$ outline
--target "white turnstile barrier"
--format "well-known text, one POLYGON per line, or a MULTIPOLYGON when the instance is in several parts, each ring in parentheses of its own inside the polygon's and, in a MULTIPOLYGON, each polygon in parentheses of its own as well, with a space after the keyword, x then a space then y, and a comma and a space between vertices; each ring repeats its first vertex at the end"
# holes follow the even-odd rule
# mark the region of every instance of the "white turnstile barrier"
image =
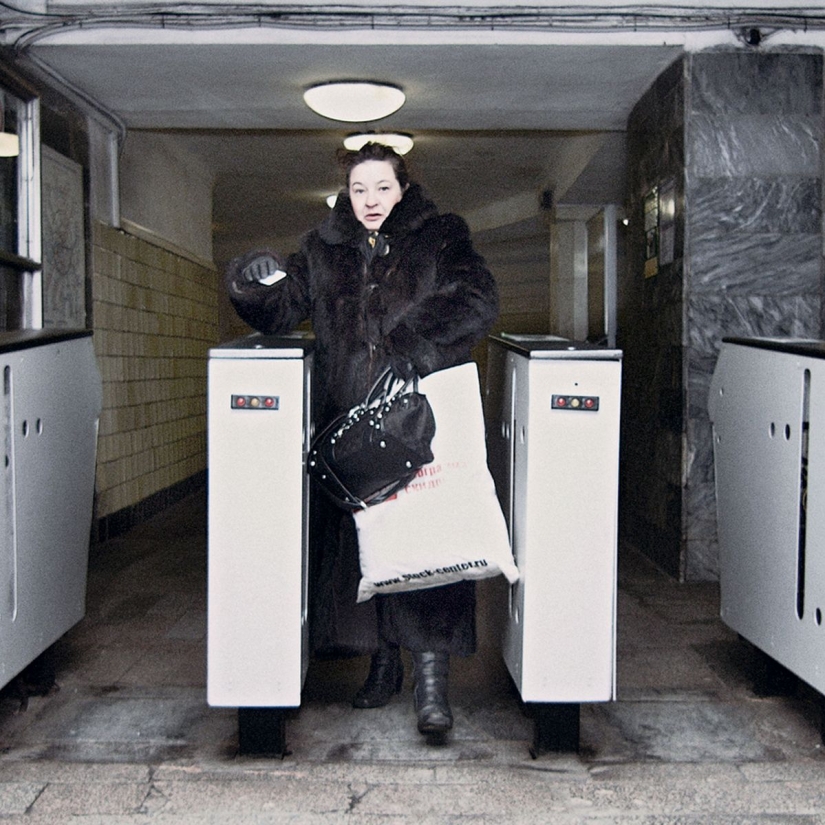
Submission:
POLYGON ((766 655, 821 692, 825 692, 825 496, 825 341, 759 338, 749 339, 725 338, 723 342, 710 387, 709 412, 713 428, 720 570, 721 616, 724 622, 766 655))
MULTIPOLYGON (((615 607, 618 458, 621 352, 551 339, 516 336, 490 339, 486 410, 490 464, 504 509, 521 578, 510 591, 504 631, 504 658, 522 697, 536 714, 536 751, 578 748, 579 703, 605 701, 615 698, 615 607)), ((311 341, 301 336, 274 338, 254 335, 211 349, 209 361, 208 652, 207 699, 211 706, 239 707, 240 750, 244 753, 284 755, 286 711, 299 707, 309 661, 307 580, 309 491, 306 458, 310 437, 311 341)))
POLYGON ((534 747, 537 751, 578 749, 580 703, 609 701, 615 698, 616 590, 621 351, 545 336, 505 335, 489 339, 486 411, 489 461, 510 531, 511 545, 522 578, 510 588, 508 609, 504 621, 503 653, 507 666, 524 702, 533 709, 536 722, 534 747))
POLYGON ((0 333, 0 437, 3 443, 3 462, 0 466, 0 687, 7 684, 84 616, 90 535, 92 524, 97 433, 102 400, 101 380, 96 365, 90 330, 27 330, 0 333))
POLYGON ((207 700, 211 706, 239 707, 240 752, 282 755, 285 751, 285 710, 299 706, 309 658, 307 586, 308 572, 308 479, 305 469, 310 430, 311 342, 306 336, 269 337, 253 335, 209 350, 208 373, 208 585, 207 700))

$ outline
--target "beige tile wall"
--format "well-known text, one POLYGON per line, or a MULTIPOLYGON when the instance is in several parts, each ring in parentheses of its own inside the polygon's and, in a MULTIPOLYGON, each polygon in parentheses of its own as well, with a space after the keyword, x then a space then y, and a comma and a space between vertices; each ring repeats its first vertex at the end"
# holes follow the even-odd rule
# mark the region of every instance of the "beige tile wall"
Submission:
POLYGON ((206 378, 207 350, 218 341, 217 276, 214 270, 120 230, 96 223, 93 227, 93 318, 95 347, 103 382, 103 408, 100 424, 97 471, 98 517, 103 517, 133 505, 206 469, 206 378))

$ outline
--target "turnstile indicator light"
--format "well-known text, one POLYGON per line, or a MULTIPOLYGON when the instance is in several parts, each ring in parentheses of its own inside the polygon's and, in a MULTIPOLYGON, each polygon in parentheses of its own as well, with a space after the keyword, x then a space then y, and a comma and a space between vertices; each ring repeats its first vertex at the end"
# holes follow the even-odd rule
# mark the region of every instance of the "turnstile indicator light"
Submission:
POLYGON ((578 411, 597 411, 599 408, 599 396, 594 396, 551 395, 551 409, 564 409, 578 411))
POLYGON ((238 395, 231 395, 231 409, 237 409, 260 410, 278 410, 279 406, 280 396, 238 395))

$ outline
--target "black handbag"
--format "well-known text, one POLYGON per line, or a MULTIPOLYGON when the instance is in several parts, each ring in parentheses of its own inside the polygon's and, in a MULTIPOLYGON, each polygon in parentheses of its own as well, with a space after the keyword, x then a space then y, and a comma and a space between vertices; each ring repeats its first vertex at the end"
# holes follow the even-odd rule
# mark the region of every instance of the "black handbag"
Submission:
POLYGON ((308 458, 308 471, 324 491, 338 506, 350 511, 363 509, 386 500, 409 484, 421 467, 434 460, 430 445, 435 432, 435 418, 426 396, 417 391, 417 378, 400 379, 389 369, 379 378, 363 402, 348 412, 336 418, 313 439, 308 458))

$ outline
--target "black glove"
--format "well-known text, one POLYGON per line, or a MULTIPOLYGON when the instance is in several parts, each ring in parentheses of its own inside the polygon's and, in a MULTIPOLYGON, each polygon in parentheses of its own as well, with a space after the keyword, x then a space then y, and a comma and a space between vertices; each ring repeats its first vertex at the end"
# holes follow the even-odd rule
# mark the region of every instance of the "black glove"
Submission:
POLYGON ((282 273, 281 278, 285 273, 285 267, 278 254, 267 250, 262 250, 244 254, 231 260, 226 270, 226 282, 231 287, 248 283, 258 283, 262 282, 270 284, 278 280, 277 274, 282 273))
POLYGON ((248 282, 263 281, 280 271, 283 271, 283 268, 273 255, 266 253, 255 258, 244 266, 241 270, 240 275, 243 280, 248 282))

